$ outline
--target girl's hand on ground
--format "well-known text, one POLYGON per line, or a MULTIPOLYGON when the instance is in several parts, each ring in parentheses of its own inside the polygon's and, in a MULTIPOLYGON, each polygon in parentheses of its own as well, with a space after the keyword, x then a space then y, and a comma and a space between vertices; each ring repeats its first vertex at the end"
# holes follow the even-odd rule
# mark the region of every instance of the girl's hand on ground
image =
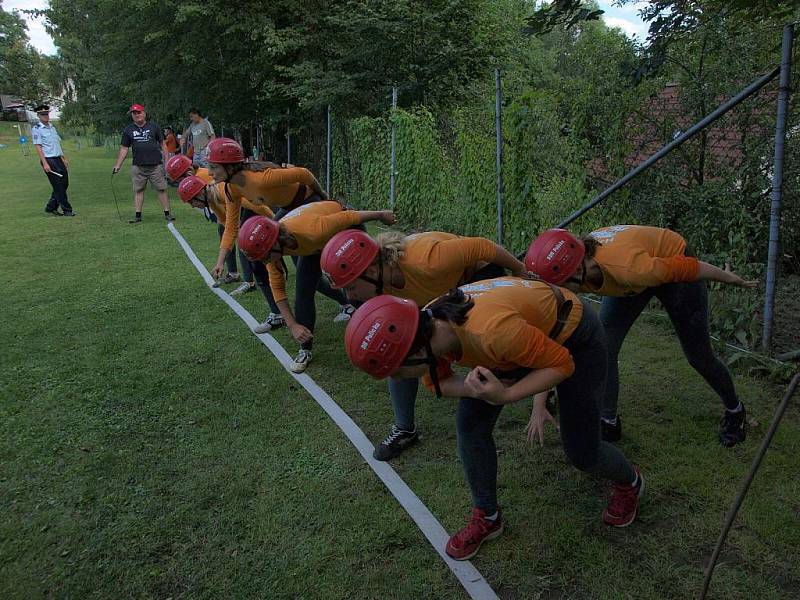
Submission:
POLYGON ((557 421, 549 412, 545 406, 540 411, 535 404, 529 422, 526 428, 528 442, 532 444, 538 435, 540 447, 544 447, 544 426, 547 421, 551 422, 555 427, 558 432, 559 426, 557 421))
POLYGON ((222 275, 224 268, 224 263, 216 263, 211 272, 212 277, 215 279, 219 279, 222 275))
POLYGON ((392 225, 396 223, 396 218, 394 212, 390 211, 383 211, 380 218, 381 222, 387 225, 392 225))
POLYGON ((494 405, 502 405, 507 403, 506 393, 507 388, 489 369, 479 366, 471 370, 464 380, 464 384, 470 396, 494 405))
POLYGON ((757 288, 760 282, 756 280, 745 280, 732 271, 731 267, 729 263, 725 263, 725 267, 724 270, 727 275, 728 273, 728 281, 730 284, 745 288, 752 289, 757 288))
POLYGON ((290 330, 295 340, 299 343, 303 344, 312 341, 314 336, 312 332, 308 328, 298 323, 294 323, 296 324, 290 326, 290 330))

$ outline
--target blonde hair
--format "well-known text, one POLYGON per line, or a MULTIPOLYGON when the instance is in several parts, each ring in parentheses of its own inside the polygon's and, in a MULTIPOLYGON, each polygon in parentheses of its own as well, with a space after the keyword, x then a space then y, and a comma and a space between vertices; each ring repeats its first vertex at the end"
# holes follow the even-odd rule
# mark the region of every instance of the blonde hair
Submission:
POLYGON ((205 190, 206 194, 206 199, 210 207, 211 206, 224 206, 225 200, 221 196, 219 191, 218 184, 213 184, 213 183, 206 186, 205 190))
POLYGON ((396 266, 404 255, 406 242, 406 234, 398 231, 389 231, 377 235, 375 239, 380 249, 381 257, 384 263, 391 266, 396 266))

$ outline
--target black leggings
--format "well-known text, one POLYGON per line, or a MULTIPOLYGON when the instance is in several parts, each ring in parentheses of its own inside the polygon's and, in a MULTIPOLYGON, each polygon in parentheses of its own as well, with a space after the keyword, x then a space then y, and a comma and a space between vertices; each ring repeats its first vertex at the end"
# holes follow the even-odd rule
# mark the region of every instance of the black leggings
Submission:
POLYGON ((600 318, 605 330, 608 349, 608 366, 606 391, 602 405, 602 417, 612 420, 617 414, 619 387, 618 356, 626 335, 651 298, 657 297, 669 316, 689 364, 700 374, 719 396, 726 408, 735 409, 739 402, 731 375, 726 366, 714 355, 709 336, 707 289, 703 281, 684 283, 671 283, 647 289, 638 295, 627 297, 604 297, 600 311, 600 318))
MULTIPOLYGON (((584 305, 583 316, 577 328, 563 345, 569 350, 575 363, 575 373, 557 386, 560 415, 560 431, 564 451, 569 461, 578 469, 618 483, 631 483, 635 478, 633 467, 618 448, 600 439, 599 405, 604 389, 603 383, 606 370, 606 352, 603 330, 593 310, 584 305)), ((467 482, 471 490, 473 506, 480 508, 491 514, 497 509, 497 453, 492 433, 502 408, 474 398, 464 397, 459 402, 456 420, 458 449, 467 482)))
MULTIPOLYGON (((307 256, 292 257, 296 264, 295 317, 297 322, 313 332, 316 319, 315 292, 319 291, 341 305, 347 304, 347 298, 342 290, 332 290, 326 279, 322 278, 322 272, 320 264, 320 253, 307 256)), ((301 344, 301 348, 311 350, 314 340, 301 344)))
MULTIPOLYGON (((229 251, 226 257, 225 262, 226 268, 229 273, 233 273, 238 272, 237 267, 236 252, 235 247, 229 251)), ((218 227, 218 234, 221 240, 224 234, 225 228, 223 223, 217 223, 218 227)))

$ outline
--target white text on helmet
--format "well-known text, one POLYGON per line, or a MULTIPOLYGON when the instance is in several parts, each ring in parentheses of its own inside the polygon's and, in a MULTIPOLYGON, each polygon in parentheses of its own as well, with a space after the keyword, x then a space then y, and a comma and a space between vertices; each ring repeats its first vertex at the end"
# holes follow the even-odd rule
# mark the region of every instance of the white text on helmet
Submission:
POLYGON ((338 258, 341 257, 341 256, 345 250, 346 251, 354 242, 353 238, 349 238, 337 251, 334 255, 338 258))
POLYGON ((369 346, 371 341, 382 326, 382 321, 376 321, 371 327, 362 341, 360 348, 365 351, 369 346))
POLYGON ((565 242, 564 240, 560 240, 551 250, 548 254, 546 258, 548 261, 552 260, 557 252, 561 249, 565 242))

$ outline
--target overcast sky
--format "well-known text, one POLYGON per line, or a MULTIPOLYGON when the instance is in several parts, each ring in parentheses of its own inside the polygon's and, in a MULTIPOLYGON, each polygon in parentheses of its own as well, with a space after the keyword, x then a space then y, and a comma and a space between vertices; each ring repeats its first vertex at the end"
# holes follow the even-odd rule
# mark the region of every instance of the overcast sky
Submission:
MULTIPOLYGON (((622 7, 614 6, 614 0, 598 0, 599 7, 605 11, 603 18, 609 26, 621 28, 628 36, 635 36, 641 41, 645 40, 647 32, 647 27, 638 16, 638 10, 635 4, 622 7)), ((56 50, 51 37, 47 34, 42 23, 42 19, 32 19, 23 15, 27 22, 29 35, 32 45, 45 54, 55 54, 56 50)), ((48 4, 48 0, 2 0, 2 8, 7 11, 45 8, 48 4)))

